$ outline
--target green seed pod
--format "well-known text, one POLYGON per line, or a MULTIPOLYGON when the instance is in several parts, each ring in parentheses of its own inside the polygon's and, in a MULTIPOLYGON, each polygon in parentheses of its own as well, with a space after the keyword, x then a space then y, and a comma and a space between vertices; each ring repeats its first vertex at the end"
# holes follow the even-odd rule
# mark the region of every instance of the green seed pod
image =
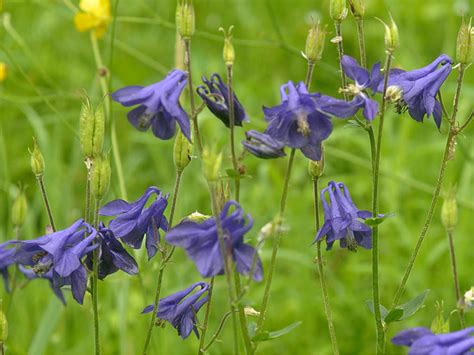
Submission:
POLYGON ((218 30, 224 33, 223 60, 225 61, 226 66, 232 66, 234 62, 235 58, 235 53, 234 48, 232 42, 232 34, 233 26, 230 26, 227 32, 221 27, 218 30))
POLYGON ((451 189, 446 197, 443 202, 441 213, 441 219, 443 225, 447 231, 453 231, 457 225, 458 219, 458 211, 457 207, 456 194, 454 190, 455 189, 451 189))
POLYGON ((457 36, 456 49, 456 58, 459 63, 464 64, 470 64, 474 59, 474 29, 471 24, 472 24, 472 18, 470 19, 468 24, 466 24, 463 17, 462 23, 457 36))
POLYGON ((31 154, 30 161, 32 170, 36 177, 40 177, 43 176, 45 169, 45 165, 43 156, 38 146, 35 138, 33 138, 33 150, 30 150, 30 156, 31 154))
POLYGON ((390 24, 388 25, 381 21, 384 24, 385 28, 385 45, 386 49, 389 53, 393 53, 399 46, 399 35, 398 28, 391 15, 390 16, 390 24))
POLYGON ((357 18, 362 18, 364 17, 365 9, 365 0, 349 0, 349 2, 352 15, 357 18))
POLYGON ((3 311, 2 302, 0 299, 0 344, 3 346, 5 343, 8 337, 8 322, 5 314, 3 311))
POLYGON ((24 223, 26 219, 27 211, 27 200, 25 195, 24 190, 21 190, 14 202, 12 208, 12 222, 14 226, 22 226, 24 223))
POLYGON ((102 155, 95 158, 92 165, 92 193, 96 200, 100 200, 107 192, 110 186, 111 170, 109 159, 107 155, 102 155))
POLYGON ((173 157, 174 155, 174 165, 178 171, 183 171, 189 163, 191 161, 192 145, 182 133, 183 132, 179 131, 176 136, 174 144, 173 157))
POLYGON ((330 16, 333 21, 339 22, 345 19, 345 18, 347 14, 346 1, 344 0, 330 0, 330 16))
POLYGON ((210 182, 214 182, 218 180, 219 176, 219 171, 221 166, 222 160, 222 153, 217 153, 215 149, 210 149, 207 147, 205 147, 202 156, 204 174, 206 178, 210 182))
POLYGON ((84 155, 88 158, 92 158, 98 156, 102 153, 102 148, 104 139, 105 127, 105 121, 103 105, 99 105, 95 111, 87 97, 82 105, 80 116, 80 141, 84 155))
POLYGON ((325 37, 326 33, 324 28, 318 23, 313 25, 309 31, 306 39, 305 52, 304 51, 305 56, 308 61, 313 62, 317 61, 321 59, 324 47, 325 37))
POLYGON ((195 29, 195 16, 192 1, 184 0, 178 0, 175 17, 178 32, 183 39, 190 39, 194 33, 195 29))
POLYGON ((324 167, 324 156, 322 156, 321 160, 317 161, 315 161, 309 160, 308 167, 308 172, 312 179, 316 179, 322 176, 323 175, 324 167))

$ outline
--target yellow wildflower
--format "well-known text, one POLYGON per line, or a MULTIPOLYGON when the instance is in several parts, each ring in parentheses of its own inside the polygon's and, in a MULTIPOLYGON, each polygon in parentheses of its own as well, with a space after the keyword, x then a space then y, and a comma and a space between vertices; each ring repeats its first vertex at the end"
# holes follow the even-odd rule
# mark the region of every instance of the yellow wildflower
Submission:
POLYGON ((105 32, 110 21, 110 0, 81 0, 79 6, 82 11, 77 13, 76 14, 74 20, 75 25, 77 30, 81 32, 93 30, 96 37, 98 38, 102 37, 105 32))
POLYGON ((7 73, 7 67, 5 63, 1 62, 0 63, 0 82, 4 81, 6 79, 7 73))

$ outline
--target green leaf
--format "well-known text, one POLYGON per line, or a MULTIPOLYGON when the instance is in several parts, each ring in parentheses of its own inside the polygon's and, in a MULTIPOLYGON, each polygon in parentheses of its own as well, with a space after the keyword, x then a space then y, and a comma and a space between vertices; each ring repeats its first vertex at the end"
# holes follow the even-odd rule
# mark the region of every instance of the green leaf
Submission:
POLYGON ((249 323, 248 324, 248 332, 249 336, 251 339, 255 337, 256 332, 257 324, 256 322, 251 322, 249 323))
POLYGON ((403 309, 397 308, 393 309, 384 317, 384 322, 387 323, 395 322, 400 320, 404 313, 403 309))
POLYGON ((232 179, 242 179, 246 178, 251 177, 250 175, 242 174, 241 174, 233 169, 227 169, 225 170, 228 177, 232 179))
POLYGON ((408 302, 399 306, 396 307, 402 309, 403 309, 403 316, 399 320, 403 320, 410 317, 416 313, 424 304, 424 302, 430 291, 431 290, 427 289, 417 296, 408 302))
POLYGON ((289 326, 288 326, 282 329, 275 331, 270 332, 266 331, 261 332, 252 337, 252 341, 258 342, 270 340, 280 337, 290 332, 294 329, 298 327, 302 322, 301 321, 290 324, 289 326))
MULTIPOLYGON (((373 301, 374 300, 369 299, 365 301, 367 306, 372 314, 376 313, 375 312, 373 301)), ((383 319, 385 319, 385 318, 389 313, 388 309, 387 309, 382 305, 380 305, 380 312, 383 319)))
POLYGON ((388 218, 393 216, 393 213, 389 213, 379 217, 373 217, 365 219, 364 222, 365 224, 370 226, 374 226, 378 225, 382 223, 388 218))

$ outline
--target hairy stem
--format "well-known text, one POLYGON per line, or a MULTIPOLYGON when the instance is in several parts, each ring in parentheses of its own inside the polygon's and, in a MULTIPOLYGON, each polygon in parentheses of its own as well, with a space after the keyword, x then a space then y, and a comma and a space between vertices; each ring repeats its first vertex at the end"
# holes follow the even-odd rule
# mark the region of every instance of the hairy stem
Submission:
POLYGON ((360 63, 362 67, 367 68, 366 57, 365 40, 364 31, 363 18, 359 16, 356 16, 357 31, 358 35, 358 40, 360 56, 360 63))
POLYGON ((230 311, 226 313, 225 313, 218 327, 218 328, 207 345, 199 352, 202 353, 209 349, 214 342, 218 337, 222 330, 227 320, 232 314, 230 311))
MULTIPOLYGON (((341 22, 339 21, 335 21, 335 25, 337 42, 337 49, 339 61, 339 68, 342 88, 345 88, 347 84, 346 81, 346 77, 342 67, 342 58, 344 54, 343 43, 341 27, 341 22)), ((343 96, 346 101, 347 99, 347 95, 343 90, 343 96)))
POLYGON ((198 355, 203 353, 209 348, 213 341, 212 338, 209 344, 205 347, 204 345, 205 343, 205 339, 208 328, 210 312, 212 300, 213 291, 214 283, 214 277, 212 277, 210 283, 209 292, 208 290, 209 299, 206 305, 205 313, 200 340, 198 351, 198 355))
POLYGON ((232 160, 235 176, 234 182, 235 186, 234 195, 234 199, 239 203, 240 195, 240 180, 238 163, 236 154, 235 149, 234 126, 235 128, 235 117, 233 97, 233 89, 232 85, 233 77, 233 65, 227 65, 227 81, 228 91, 229 113, 229 122, 230 140, 230 144, 232 160))
POLYGON ((42 175, 35 176, 39 185, 42 197, 45 207, 48 216, 49 222, 54 233, 56 229, 53 217, 51 210, 49 201, 43 179, 42 175))
POLYGON ((90 212, 91 206, 91 182, 92 166, 93 162, 91 158, 86 158, 85 163, 87 171, 86 182, 86 193, 85 191, 86 196, 85 203, 85 213, 84 217, 85 221, 89 223, 90 221, 91 215, 90 217, 91 211, 90 212))
MULTIPOLYGON (((100 340, 99 319, 98 310, 98 278, 99 256, 99 248, 95 248, 93 251, 92 267, 93 271, 91 281, 92 295, 93 315, 94 323, 95 355, 101 355, 100 340)), ((100 204, 100 199, 95 199, 95 205, 94 220, 93 224, 96 229, 98 228, 98 224, 100 204)), ((98 243, 98 241, 95 242, 98 243)))
MULTIPOLYGON (((454 244, 453 239, 453 230, 451 229, 446 232, 447 233, 449 244, 451 264, 453 275, 454 286, 456 298, 456 302, 458 302, 461 298, 461 294, 459 284, 459 280, 457 270, 457 266, 456 261, 454 244)), ((459 309, 459 314, 461 326, 464 330, 465 326, 464 313, 463 309, 459 309)))

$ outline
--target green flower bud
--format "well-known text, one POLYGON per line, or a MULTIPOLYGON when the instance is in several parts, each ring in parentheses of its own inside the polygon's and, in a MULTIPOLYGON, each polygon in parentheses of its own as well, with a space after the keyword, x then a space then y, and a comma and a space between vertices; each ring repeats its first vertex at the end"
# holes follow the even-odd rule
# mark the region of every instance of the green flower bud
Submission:
POLYGON ((304 55, 308 61, 313 62, 320 60, 323 52, 326 32, 325 33, 325 28, 322 27, 319 22, 313 25, 308 32, 306 40, 305 50, 304 55))
POLYGON ((33 138, 33 150, 30 150, 30 156, 31 154, 30 161, 32 170, 36 177, 39 177, 43 175, 45 170, 45 165, 43 156, 38 146, 35 138, 33 138))
POLYGON ((345 18, 347 14, 346 1, 344 0, 330 0, 330 16, 334 21, 339 22, 345 19, 345 18))
POLYGON ((351 12, 356 18, 362 18, 364 17, 365 9, 365 0, 349 0, 349 1, 351 12))
POLYGON ((222 160, 222 153, 217 153, 215 149, 212 150, 207 147, 205 147, 203 151, 202 157, 204 174, 206 178, 209 182, 214 182, 218 180, 219 176, 219 171, 221 166, 222 160))
POLYGON ((321 160, 317 161, 315 161, 309 160, 308 168, 308 172, 312 179, 316 179, 322 176, 323 175, 324 167, 324 156, 322 156, 321 160))
POLYGON ((82 105, 80 116, 80 141, 84 155, 88 158, 92 158, 101 154, 104 139, 105 127, 105 121, 103 105, 100 105, 95 111, 87 97, 82 105))
POLYGON ((232 66, 234 62, 235 58, 235 53, 234 48, 232 42, 232 34, 233 26, 230 26, 226 34, 225 30, 221 27, 218 30, 224 33, 223 59, 225 63, 226 65, 227 66, 232 66))
POLYGON ((22 226, 24 223, 26 218, 27 210, 27 200, 25 195, 24 190, 21 190, 14 202, 12 208, 12 221, 14 226, 22 226))
POLYGON ((175 168, 179 171, 183 171, 189 163, 191 161, 192 145, 186 138, 180 130, 176 136, 174 144, 174 148, 173 152, 175 168))
POLYGON ((384 22, 380 20, 384 25, 385 29, 385 45, 386 49, 389 53, 393 53, 398 47, 399 45, 399 37, 398 28, 391 15, 390 16, 390 24, 388 25, 384 23, 384 22))
POLYGON ((8 322, 5 314, 3 311, 2 302, 0 299, 0 344, 4 345, 8 337, 8 322))
POLYGON ((456 194, 454 189, 451 189, 448 193, 445 199, 444 199, 441 211, 441 219, 443 225, 447 231, 453 231, 457 225, 458 219, 458 211, 457 207, 456 194))
POLYGON ((95 158, 92 165, 92 193, 95 198, 99 200, 106 194, 110 186, 111 170, 109 159, 107 155, 102 155, 95 158))
POLYGON ((472 26, 472 18, 470 19, 468 24, 466 24, 463 17, 461 26, 458 33, 456 45, 456 58, 459 63, 464 64, 470 64, 474 59, 474 29, 472 26))
POLYGON ((192 1, 184 0, 178 0, 176 11, 175 20, 176 18, 176 24, 178 32, 183 39, 187 39, 191 38, 194 33, 195 29, 195 19, 194 10, 193 6, 192 1))
POLYGON ((185 219, 191 221, 199 223, 203 222, 210 218, 211 218, 211 216, 202 214, 200 212, 196 211, 186 217, 185 219))

